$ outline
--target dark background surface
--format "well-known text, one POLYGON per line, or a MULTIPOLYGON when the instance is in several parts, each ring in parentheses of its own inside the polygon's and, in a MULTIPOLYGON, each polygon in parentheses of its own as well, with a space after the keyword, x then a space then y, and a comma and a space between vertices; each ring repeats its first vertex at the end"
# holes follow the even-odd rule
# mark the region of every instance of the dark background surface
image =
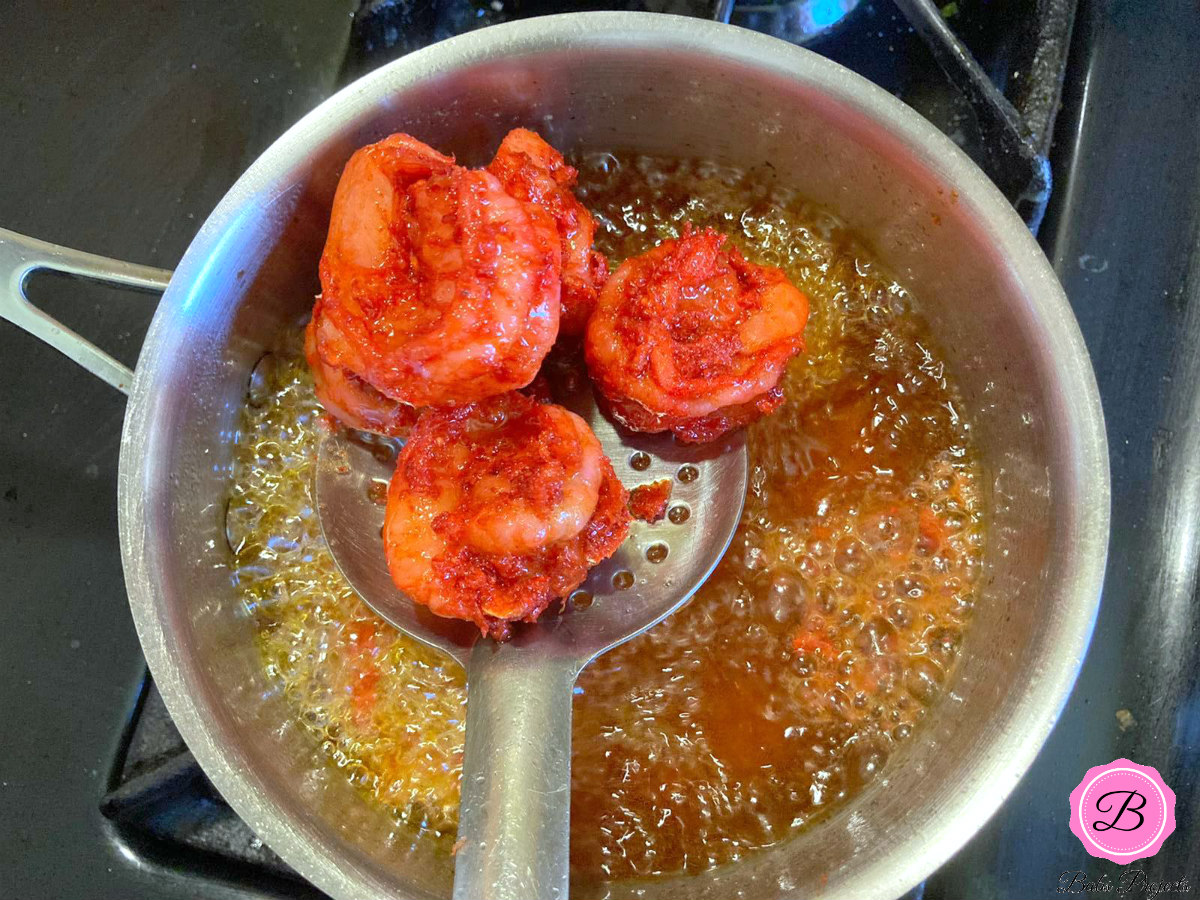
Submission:
MULTIPOLYGON (((1200 8, 1191 0, 1084 2, 1080 6, 1053 157, 1056 184, 1041 237, 1070 297, 1093 356, 1106 410, 1114 481, 1113 537, 1104 603, 1085 670, 1054 734, 1001 813, 927 884, 926 897, 1053 897, 1061 872, 1078 869, 1116 881, 1120 868, 1088 858, 1067 827, 1067 797, 1086 769, 1122 755, 1159 768, 1178 795, 1179 830, 1155 859, 1139 864, 1154 879, 1199 881, 1200 700, 1196 566, 1200 537, 1200 8), (1129 710, 1136 723, 1122 731, 1116 710, 1129 710)), ((70 6, 21 1, 0 6, 0 226, 88 251, 170 268, 224 191, 267 143, 337 86, 347 61, 353 0, 249 0, 236 4, 98 2, 70 6)), ((116 534, 115 485, 123 397, 7 323, 0 323, 0 562, 7 619, 0 631, 0 898, 202 898, 262 896, 249 882, 200 880, 149 862, 118 841, 96 806, 110 781, 113 755, 136 698, 144 666, 126 606, 116 534)), ((154 300, 46 276, 33 286, 38 302, 132 364, 154 300)))

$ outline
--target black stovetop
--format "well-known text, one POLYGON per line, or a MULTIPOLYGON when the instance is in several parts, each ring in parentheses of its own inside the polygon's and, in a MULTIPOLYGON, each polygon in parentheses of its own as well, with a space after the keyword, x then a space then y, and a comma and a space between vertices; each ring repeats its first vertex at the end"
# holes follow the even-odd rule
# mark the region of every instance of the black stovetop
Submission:
MULTIPOLYGON (((902 16, 917 0, 867 0, 825 34, 806 35, 851 2, 802 0, 789 3, 661 0, 586 4, 717 16, 806 43, 893 90, 963 144, 1036 227, 1070 297, 1093 355, 1106 412, 1114 481, 1113 539, 1102 613, 1082 677, 1051 739, 1000 814, 924 886, 924 897, 1050 897, 1066 869, 1114 877, 1118 867, 1088 858, 1066 826, 1067 796, 1086 769, 1122 755, 1159 768, 1178 795, 1178 832, 1144 868, 1154 880, 1200 879, 1200 605, 1196 580, 1200 541, 1200 248, 1200 10, 1191 0, 1080 2, 1066 56, 1074 3, 1065 0, 965 0, 939 4, 951 29, 981 63, 974 71, 953 45, 925 43, 939 23, 902 16), (1066 54, 1062 111, 1052 116, 1066 54)), ((295 877, 233 816, 194 767, 148 682, 125 602, 116 536, 115 481, 123 397, 6 323, 0 326, 0 495, 0 570, 6 574, 8 621, 0 633, 4 734, 0 770, 0 898, 253 898, 320 895, 295 877)), ((0 226, 107 255, 170 268, 204 217, 249 162, 288 125, 348 79, 416 46, 505 19, 586 5, 534 0, 406 2, 399 0, 244 0, 237 4, 160 4, 131 11, 121 0, 99 0, 86 8, 19 0, 7 7, 0 33, 0 226)), ((40 303, 132 364, 152 311, 152 300, 47 276, 32 287, 40 303)))

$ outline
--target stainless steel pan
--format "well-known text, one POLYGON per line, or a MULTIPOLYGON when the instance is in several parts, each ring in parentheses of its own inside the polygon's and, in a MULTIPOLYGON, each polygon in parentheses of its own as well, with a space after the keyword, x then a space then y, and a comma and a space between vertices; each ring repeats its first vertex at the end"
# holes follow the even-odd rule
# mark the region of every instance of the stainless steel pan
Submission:
MULTIPOLYGON (((1108 466, 1100 406, 1088 358, 1068 305, 1039 247, 996 189, 944 136, 898 101, 847 70, 772 38, 713 23, 658 15, 591 13, 536 19, 465 35, 408 56, 347 87, 292 127, 245 173, 210 216, 170 279, 133 375, 123 439, 119 483, 120 534, 131 609, 154 677, 184 738, 223 796, 286 861, 335 898, 435 897, 449 894, 451 863, 410 842, 326 768, 259 664, 249 622, 230 583, 222 519, 230 472, 230 442, 251 367, 279 329, 309 305, 335 180, 353 148, 402 129, 479 165, 512 125, 532 125, 563 149, 617 149, 709 157, 747 167, 771 161, 780 180, 833 210, 872 245, 878 256, 920 301, 967 397, 990 480, 993 513, 985 585, 954 684, 925 724, 867 789, 818 826, 736 864, 694 877, 656 880, 647 894, 654 897, 881 897, 901 894, 952 855, 1001 803, 1031 762, 1062 708, 1085 652, 1098 604, 1108 529, 1108 466)), ((123 390, 130 382, 123 367, 26 305, 22 283, 32 267, 59 268, 148 289, 166 284, 167 273, 105 261, 2 233, 0 237, 0 311, 123 390)), ((600 892, 612 897, 635 897, 636 883, 618 883, 600 892)), ((578 885, 575 896, 596 895, 597 889, 578 885)))

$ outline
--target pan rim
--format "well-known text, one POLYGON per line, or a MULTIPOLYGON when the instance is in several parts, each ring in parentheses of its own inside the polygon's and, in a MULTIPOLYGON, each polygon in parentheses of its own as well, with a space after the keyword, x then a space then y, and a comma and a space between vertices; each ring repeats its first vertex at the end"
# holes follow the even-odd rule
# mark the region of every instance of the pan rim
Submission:
POLYGON ((299 873, 334 897, 386 896, 395 888, 340 850, 332 836, 294 818, 254 772, 240 764, 239 752, 221 739, 194 684, 194 677, 164 624, 166 601, 159 579, 158 540, 149 527, 146 498, 147 466, 169 428, 158 426, 167 413, 157 394, 167 343, 179 334, 176 309, 244 205, 306 156, 306 149, 362 117, 387 92, 433 71, 480 64, 490 59, 570 47, 702 51, 766 74, 802 83, 862 115, 905 146, 911 158, 958 191, 999 250, 1053 352, 1048 354, 1064 420, 1058 423, 1073 479, 1062 486, 1064 521, 1075 548, 1057 582, 1065 606, 1057 661, 1040 674, 1038 691, 1029 693, 1015 706, 990 758, 993 762, 953 804, 941 823, 893 849, 886 867, 882 858, 838 878, 838 896, 902 894, 948 860, 1001 805, 1039 752, 1067 700, 1087 650, 1098 609, 1108 541, 1110 488, 1107 447, 1098 389, 1078 324, 1048 261, 1026 227, 994 185, 948 138, 900 101, 853 72, 784 41, 718 23, 652 13, 592 12, 550 16, 499 25, 453 38, 398 59, 338 91, 286 131, 242 175, 210 215, 189 246, 154 317, 135 373, 122 438, 118 486, 119 534, 130 606, 147 661, 172 717, 200 765, 236 812, 299 873))

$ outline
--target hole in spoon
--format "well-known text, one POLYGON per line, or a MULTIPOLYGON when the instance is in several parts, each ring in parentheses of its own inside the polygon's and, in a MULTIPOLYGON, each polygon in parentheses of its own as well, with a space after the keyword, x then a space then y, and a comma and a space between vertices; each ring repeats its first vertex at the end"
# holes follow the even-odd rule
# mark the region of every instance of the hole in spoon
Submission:
POLYGON ((643 451, 636 451, 630 458, 629 463, 632 468, 637 471, 644 471, 650 467, 651 463, 651 457, 643 451))
POLYGON ((385 505, 387 500, 388 486, 388 482, 381 479, 373 479, 367 486, 367 495, 370 501, 381 506, 385 505))
POLYGON ((397 455, 397 449, 392 441, 371 434, 354 430, 347 430, 346 435, 347 440, 367 450, 380 463, 387 466, 394 466, 397 455))
POLYGON ((645 552, 645 556, 648 561, 655 564, 665 561, 669 554, 669 547, 664 543, 656 543, 649 546, 645 552))
POLYGON ((577 609, 586 609, 592 605, 594 601, 593 595, 587 591, 581 590, 577 590, 570 595, 569 599, 572 606, 577 609))
POLYGON ((691 483, 697 480, 699 476, 699 470, 690 463, 681 467, 677 472, 676 476, 679 481, 686 484, 691 483))
POLYGON ((328 461, 328 465, 332 467, 333 471, 340 475, 348 475, 351 471, 351 467, 349 462, 349 458, 345 449, 340 442, 335 441, 325 442, 322 449, 328 461))
POLYGON ((668 518, 671 523, 678 525, 685 523, 690 517, 690 508, 681 504, 670 508, 668 512, 668 518))
POLYGON ((634 583, 634 577, 631 571, 625 570, 621 570, 614 574, 612 578, 612 585, 615 590, 626 590, 632 587, 634 583))

